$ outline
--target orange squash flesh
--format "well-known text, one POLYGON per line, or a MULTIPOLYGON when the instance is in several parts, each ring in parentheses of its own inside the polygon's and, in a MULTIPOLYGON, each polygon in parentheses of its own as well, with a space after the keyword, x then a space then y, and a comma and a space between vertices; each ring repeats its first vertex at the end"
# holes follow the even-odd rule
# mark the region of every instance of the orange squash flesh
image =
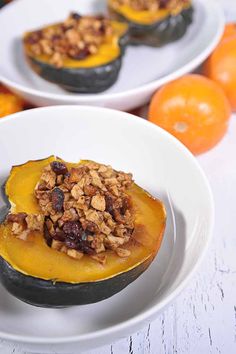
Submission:
MULTIPOLYGON (((72 58, 66 57, 63 61, 63 68, 90 68, 99 66, 104 65, 113 61, 117 59, 121 55, 120 40, 127 32, 128 28, 126 24, 115 21, 113 20, 111 24, 114 32, 113 35, 109 36, 103 44, 99 48, 98 53, 89 56, 84 59, 80 60, 70 59, 72 58)), ((39 55, 37 56, 33 55, 30 49, 31 45, 24 43, 24 48, 26 55, 35 59, 43 63, 50 63, 50 56, 46 55, 39 55)), ((58 26, 57 24, 49 26, 44 28, 47 29, 54 28, 58 26)), ((24 37, 25 40, 30 36, 31 32, 27 32, 24 37)))
MULTIPOLYGON (((48 247, 44 239, 42 234, 36 232, 30 236, 27 241, 23 241, 12 235, 9 226, 2 224, 0 227, 0 256, 12 266, 16 271, 37 278, 75 284, 83 282, 93 282, 111 278, 135 268, 144 263, 146 264, 152 261, 160 247, 165 227, 166 217, 165 209, 162 203, 158 200, 153 198, 145 191, 136 185, 133 185, 129 191, 133 201, 136 216, 135 223, 135 229, 131 241, 125 246, 131 251, 131 255, 126 258, 120 258, 112 251, 107 251, 107 261, 105 265, 100 264, 86 255, 81 260, 75 260, 62 253, 48 247)), ((5 193, 11 205, 11 212, 15 213, 20 212, 25 212, 30 214, 39 213, 40 209, 34 196, 34 188, 41 175, 43 167, 47 166, 51 162, 56 158, 52 156, 44 160, 32 161, 20 166, 13 167, 5 187, 5 193)), ((79 164, 74 164, 66 163, 69 168, 79 164)))

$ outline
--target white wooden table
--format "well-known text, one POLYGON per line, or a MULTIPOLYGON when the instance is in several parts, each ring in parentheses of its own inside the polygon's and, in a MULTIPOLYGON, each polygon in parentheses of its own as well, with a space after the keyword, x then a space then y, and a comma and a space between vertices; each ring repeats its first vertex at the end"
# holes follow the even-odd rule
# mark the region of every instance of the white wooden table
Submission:
MULTIPOLYGON (((213 353, 232 354, 236 353, 236 115, 233 115, 228 133, 221 144, 211 151, 198 158, 210 181, 213 191, 216 207, 216 222, 213 240, 207 255, 197 274, 178 298, 168 309, 146 328, 131 336, 116 343, 86 353, 89 354, 170 354, 174 353, 189 354, 209 354, 213 353)), ((236 19, 236 0, 215 0, 221 2, 225 8, 227 16, 230 20, 236 19)), ((0 341, 0 354, 28 354, 20 347, 15 347, 0 341)))

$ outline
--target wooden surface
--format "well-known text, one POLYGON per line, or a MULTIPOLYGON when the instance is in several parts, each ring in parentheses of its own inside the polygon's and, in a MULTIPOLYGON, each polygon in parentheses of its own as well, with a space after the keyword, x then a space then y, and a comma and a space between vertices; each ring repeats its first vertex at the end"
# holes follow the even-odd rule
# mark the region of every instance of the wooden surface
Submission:
MULTIPOLYGON (((216 224, 212 242, 206 258, 195 276, 175 302, 161 315, 147 327, 128 338, 99 349, 87 352, 87 354, 168 354, 181 353, 185 354, 213 353, 232 354, 236 353, 236 228, 235 224, 236 214, 236 115, 232 117, 229 131, 222 143, 210 152, 205 154, 198 158, 210 181, 213 191, 216 207, 216 224)), ((20 347, 15 347, 0 341, 0 354, 29 354, 20 347)), ((231 20, 236 17, 236 0, 217 0, 224 4, 228 18, 231 20)))

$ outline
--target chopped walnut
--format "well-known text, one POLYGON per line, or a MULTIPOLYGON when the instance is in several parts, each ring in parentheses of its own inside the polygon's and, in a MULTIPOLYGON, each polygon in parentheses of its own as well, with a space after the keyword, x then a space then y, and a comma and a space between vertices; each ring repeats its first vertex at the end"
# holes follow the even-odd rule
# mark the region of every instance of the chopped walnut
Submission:
POLYGON ((101 195, 96 195, 92 197, 91 202, 91 206, 95 209, 101 211, 105 211, 106 207, 105 197, 101 195))
POLYGON ((104 254, 98 254, 94 255, 91 255, 91 258, 95 260, 101 264, 101 265, 105 265, 106 261, 106 255, 104 254))
POLYGON ((24 227, 21 223, 15 222, 13 222, 12 227, 12 233, 15 235, 19 235, 24 231, 24 227))
POLYGON ((76 184, 76 186, 75 184, 71 191, 71 194, 74 199, 78 200, 80 196, 84 195, 84 193, 80 186, 76 184))
POLYGON ((25 219, 27 224, 27 228, 30 230, 35 231, 41 231, 43 230, 44 220, 44 216, 42 215, 29 215, 31 214, 27 215, 26 219, 25 219))
POLYGON ((67 251, 67 255, 72 258, 77 259, 81 259, 83 257, 83 253, 75 250, 73 249, 68 249, 67 251))
POLYGON ((117 248, 116 251, 117 255, 122 258, 125 258, 130 256, 131 252, 129 250, 121 248, 117 248))
POLYGON ((55 186, 56 182, 56 175, 52 170, 47 168, 48 169, 44 169, 44 171, 42 175, 41 176, 41 181, 45 182, 46 186, 47 189, 51 189, 55 186))
POLYGON ((57 240, 53 240, 51 246, 51 248, 56 249, 54 250, 60 251, 63 245, 63 242, 57 240))

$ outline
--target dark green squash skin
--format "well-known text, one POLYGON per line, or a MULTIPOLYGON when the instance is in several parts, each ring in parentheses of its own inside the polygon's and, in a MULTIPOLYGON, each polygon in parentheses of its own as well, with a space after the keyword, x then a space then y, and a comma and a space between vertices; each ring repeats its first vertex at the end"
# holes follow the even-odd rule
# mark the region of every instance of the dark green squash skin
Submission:
POLYGON ((26 54, 26 58, 29 64, 34 71, 43 78, 50 82, 58 85, 64 89, 71 92, 82 93, 98 93, 102 92, 106 90, 110 87, 117 81, 121 67, 122 63, 122 59, 125 51, 125 48, 129 37, 127 32, 125 35, 121 37, 119 43, 121 51, 120 56, 111 62, 104 65, 88 68, 57 68, 54 66, 31 57, 26 54))
POLYGON ((112 18, 125 22, 129 24, 129 31, 130 39, 129 44, 136 45, 147 45, 155 47, 159 47, 182 38, 186 32, 193 19, 194 10, 192 6, 186 9, 185 9, 176 16, 169 16, 160 21, 157 22, 150 25, 144 25, 140 24, 130 21, 126 18, 120 14, 113 12, 115 11, 109 8, 112 18))
POLYGON ((135 268, 128 271, 107 279, 99 281, 84 283, 73 284, 62 282, 58 282, 48 281, 26 275, 12 268, 4 259, 0 257, 0 281, 7 291, 12 295, 22 301, 35 306, 47 308, 60 308, 78 305, 82 305, 99 302, 112 296, 119 292, 139 277, 148 267, 151 261, 151 257, 135 268))

